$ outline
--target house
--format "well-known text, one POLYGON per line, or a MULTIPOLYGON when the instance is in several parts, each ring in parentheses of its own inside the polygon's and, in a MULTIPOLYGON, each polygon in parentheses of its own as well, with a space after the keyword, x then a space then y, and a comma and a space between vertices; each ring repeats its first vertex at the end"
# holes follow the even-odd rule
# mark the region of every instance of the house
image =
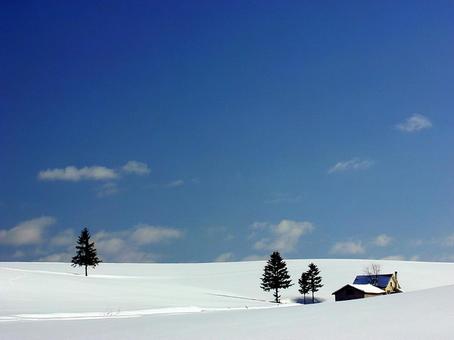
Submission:
POLYGON ((401 288, 397 279, 397 271, 393 274, 362 275, 357 276, 352 284, 348 284, 331 294, 335 296, 335 301, 339 301, 363 298, 395 293, 401 292, 401 288))
POLYGON ((401 292, 401 288, 398 282, 397 276, 397 272, 394 272, 394 274, 388 274, 366 275, 357 275, 353 283, 356 284, 370 284, 381 289, 385 291, 386 294, 396 293, 401 292))
POLYGON ((335 301, 340 301, 356 299, 371 297, 381 295, 386 295, 385 291, 370 284, 348 284, 331 294, 335 295, 335 301))

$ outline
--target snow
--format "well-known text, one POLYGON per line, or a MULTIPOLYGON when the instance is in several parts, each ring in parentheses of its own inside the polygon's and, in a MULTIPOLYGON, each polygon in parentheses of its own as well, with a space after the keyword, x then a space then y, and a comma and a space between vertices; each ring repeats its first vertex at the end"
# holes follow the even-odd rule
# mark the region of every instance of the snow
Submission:
POLYGON ((265 261, 229 263, 173 264, 102 264, 84 278, 82 269, 76 269, 61 263, 0 263, 0 339, 7 339, 249 339, 382 339, 386 337, 393 339, 454 339, 454 309, 449 297, 454 296, 454 264, 394 261, 346 260, 288 260, 289 271, 295 283, 311 261, 317 264, 321 271, 324 286, 316 296, 321 303, 302 306, 297 284, 282 292, 282 305, 271 303, 272 293, 263 292, 258 286, 265 261), (400 283, 406 293, 336 303, 331 293, 348 284, 371 263, 379 263, 385 273, 397 271, 400 283))
POLYGON ((353 287, 366 293, 375 294, 381 294, 385 293, 385 291, 381 289, 370 284, 349 284, 349 286, 353 287))

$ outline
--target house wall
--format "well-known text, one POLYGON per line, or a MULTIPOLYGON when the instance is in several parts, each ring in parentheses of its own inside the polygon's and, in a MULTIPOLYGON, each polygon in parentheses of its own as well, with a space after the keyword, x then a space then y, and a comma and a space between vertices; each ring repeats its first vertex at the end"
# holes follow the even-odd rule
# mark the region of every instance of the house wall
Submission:
POLYGON ((383 294, 365 294, 364 297, 366 298, 371 297, 375 297, 381 295, 385 295, 383 294))
POLYGON ((364 292, 358 290, 351 287, 346 287, 342 289, 335 293, 335 301, 340 301, 356 299, 364 298, 364 292))
POLYGON ((394 273, 390 280, 387 286, 384 290, 385 290, 387 294, 393 293, 399 291, 400 287, 396 276, 394 273))

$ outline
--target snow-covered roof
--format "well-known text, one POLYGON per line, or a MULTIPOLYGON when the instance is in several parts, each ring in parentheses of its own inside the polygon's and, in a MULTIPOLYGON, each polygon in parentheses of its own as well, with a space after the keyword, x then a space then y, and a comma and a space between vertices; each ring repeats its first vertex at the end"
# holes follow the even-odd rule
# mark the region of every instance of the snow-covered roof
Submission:
POLYGON ((333 293, 331 294, 334 294, 348 286, 349 286, 368 294, 383 294, 386 292, 385 291, 381 289, 370 284, 347 284, 333 293))
POLYGON ((370 284, 349 284, 349 286, 351 286, 366 293, 376 294, 380 294, 385 293, 385 291, 377 287, 370 284))

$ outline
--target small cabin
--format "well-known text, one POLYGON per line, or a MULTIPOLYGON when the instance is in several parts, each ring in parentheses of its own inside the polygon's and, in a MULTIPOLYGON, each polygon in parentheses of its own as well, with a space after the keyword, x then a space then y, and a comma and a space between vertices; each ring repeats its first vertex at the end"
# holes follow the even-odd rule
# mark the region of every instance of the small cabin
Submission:
POLYGON ((386 295, 385 291, 370 284, 348 284, 331 294, 335 295, 335 301, 341 301, 348 300, 365 298, 370 297, 381 295, 386 295))
POLYGON ((340 301, 364 298, 381 295, 397 293, 401 292, 401 288, 397 279, 397 271, 393 274, 362 275, 357 276, 352 284, 348 284, 331 294, 335 296, 335 301, 340 301))
POLYGON ((354 284, 370 284, 381 289, 385 291, 386 294, 389 294, 401 292, 401 288, 398 281, 397 276, 397 272, 394 272, 394 274, 388 274, 366 275, 357 275, 353 283, 354 284))

